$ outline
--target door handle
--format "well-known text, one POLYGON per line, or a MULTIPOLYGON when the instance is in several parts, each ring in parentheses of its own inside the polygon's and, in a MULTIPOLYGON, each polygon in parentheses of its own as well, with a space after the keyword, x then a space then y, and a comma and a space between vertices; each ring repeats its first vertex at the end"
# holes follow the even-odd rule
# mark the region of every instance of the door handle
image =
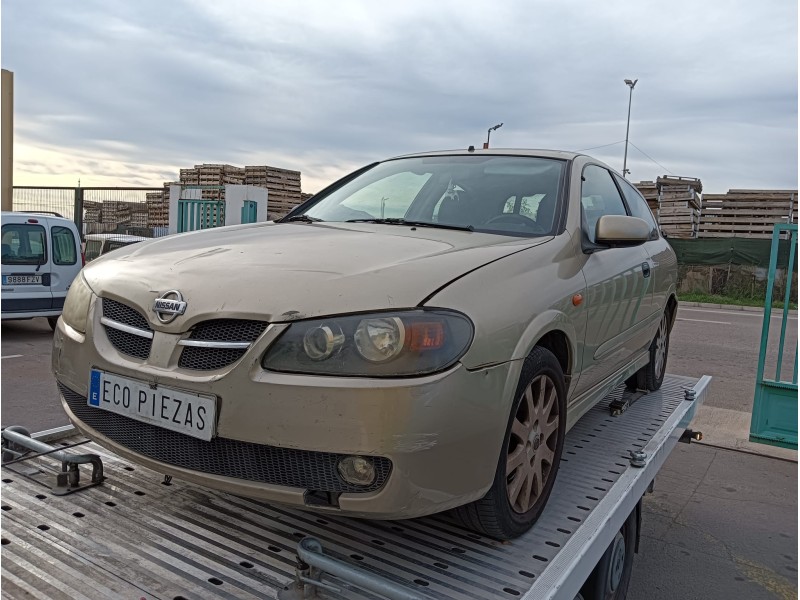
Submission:
POLYGON ((647 278, 649 277, 651 272, 651 268, 649 262, 646 261, 642 263, 642 271, 643 277, 647 278))

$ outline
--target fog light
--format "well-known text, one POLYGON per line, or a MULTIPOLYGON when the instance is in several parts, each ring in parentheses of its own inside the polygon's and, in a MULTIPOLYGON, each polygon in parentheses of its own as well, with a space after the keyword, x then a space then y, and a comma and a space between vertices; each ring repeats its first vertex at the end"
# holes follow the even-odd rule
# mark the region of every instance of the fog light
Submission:
POLYGON ((372 461, 368 458, 357 456, 348 456, 339 461, 337 467, 340 475, 346 482, 357 485, 369 485, 373 483, 375 479, 375 470, 372 461))

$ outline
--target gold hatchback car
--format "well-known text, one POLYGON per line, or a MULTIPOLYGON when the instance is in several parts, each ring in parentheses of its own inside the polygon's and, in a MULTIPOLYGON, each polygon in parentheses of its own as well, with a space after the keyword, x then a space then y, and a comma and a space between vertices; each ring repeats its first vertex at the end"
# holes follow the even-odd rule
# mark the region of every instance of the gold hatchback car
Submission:
POLYGON ((662 383, 676 307, 676 257, 660 233, 645 200, 623 177, 595 159, 576 153, 527 150, 471 150, 402 156, 366 166, 323 190, 282 220, 185 233, 129 246, 90 263, 72 285, 55 335, 52 363, 67 414, 84 434, 122 456, 163 473, 238 494, 314 510, 381 519, 411 518, 454 508, 465 525, 496 538, 511 538, 527 530, 541 513, 556 477, 566 431, 594 404, 619 384, 655 391, 662 383))

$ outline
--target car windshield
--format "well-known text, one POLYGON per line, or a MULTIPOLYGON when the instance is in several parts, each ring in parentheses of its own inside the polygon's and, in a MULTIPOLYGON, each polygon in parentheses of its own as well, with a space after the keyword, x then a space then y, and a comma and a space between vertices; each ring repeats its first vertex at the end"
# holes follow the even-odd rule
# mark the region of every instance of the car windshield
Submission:
MULTIPOLYGON (((393 225, 400 224, 426 225, 518 236, 552 235, 557 224, 560 202, 559 194, 566 164, 563 160, 535 157, 477 155, 419 157, 391 160, 379 164, 320 199, 302 213, 311 221, 371 221, 393 225)), ((301 219, 300 215, 294 215, 295 220, 301 219)))

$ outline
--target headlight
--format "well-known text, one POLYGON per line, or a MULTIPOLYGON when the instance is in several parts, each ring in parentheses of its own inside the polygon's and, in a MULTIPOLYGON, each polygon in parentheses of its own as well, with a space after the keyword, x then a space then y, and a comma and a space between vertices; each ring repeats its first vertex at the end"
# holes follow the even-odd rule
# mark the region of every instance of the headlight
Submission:
POLYGON ((85 334, 89 308, 93 292, 89 287, 81 272, 75 278, 70 286, 64 305, 62 312, 62 318, 67 325, 81 333, 85 334))
POLYGON ((324 374, 346 376, 391 377, 424 375, 443 370, 451 366, 464 355, 472 340, 474 330, 471 321, 465 316, 454 311, 435 309, 347 316, 293 323, 265 354, 262 364, 268 370, 291 373, 324 374))

